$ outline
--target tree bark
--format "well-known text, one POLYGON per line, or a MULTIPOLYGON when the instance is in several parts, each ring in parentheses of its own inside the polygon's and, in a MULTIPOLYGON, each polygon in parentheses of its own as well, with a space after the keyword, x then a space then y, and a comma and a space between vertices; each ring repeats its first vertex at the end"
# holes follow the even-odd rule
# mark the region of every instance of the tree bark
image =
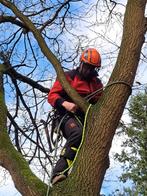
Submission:
POLYGON ((125 14, 123 35, 120 50, 116 64, 108 84, 109 86, 105 89, 104 94, 100 101, 96 105, 92 107, 87 120, 87 126, 85 139, 84 143, 80 152, 72 173, 68 179, 64 182, 57 185, 51 194, 51 196, 57 195, 57 196, 61 195, 61 191, 65 195, 74 195, 79 196, 83 195, 88 196, 95 196, 101 193, 100 192, 105 173, 109 165, 108 155, 111 147, 113 137, 124 109, 126 103, 131 92, 131 87, 133 83, 135 76, 140 57, 141 49, 144 42, 144 37, 146 29, 146 21, 144 16, 145 10, 146 0, 128 0, 125 14), (65 191, 62 187, 66 187, 65 191))
POLYGON ((25 25, 29 30, 29 31, 33 33, 34 36, 39 45, 42 52, 52 64, 56 70, 57 76, 63 87, 67 93, 78 106, 85 112, 88 107, 89 104, 76 92, 74 88, 71 87, 69 83, 66 79, 65 75, 60 63, 56 57, 48 47, 45 41, 42 36, 40 31, 36 28, 29 18, 22 14, 20 10, 12 3, 9 1, 4 0, 0 0, 0 3, 9 8, 25 25))
MULTIPOLYGON (((73 169, 73 171, 69 178, 50 189, 50 196, 59 196, 63 195, 68 196, 94 196, 99 195, 106 170, 109 165, 108 156, 114 134, 131 91, 130 88, 132 86, 136 72, 144 39, 146 21, 144 16, 146 0, 128 0, 124 21, 124 28, 122 42, 117 62, 115 68, 109 81, 109 87, 106 88, 103 96, 99 102, 91 108, 87 121, 87 128, 84 143, 80 151, 73 169)), ((6 124, 5 107, 2 100, 0 108, 3 113, 3 118, 0 122, 1 131, 0 132, 0 142, 0 162, 10 173, 18 190, 24 195, 45 195, 46 186, 35 177, 31 173, 26 163, 15 150, 10 142, 6 133, 6 124), (6 141, 6 144, 5 144, 1 141, 6 141), (22 166, 20 168, 18 163, 22 166)), ((10 2, 4 0, 0 0, 0 2, 11 9, 11 6, 7 6, 10 2)), ((34 31, 34 35, 39 43, 41 40, 36 36, 40 35, 34 31)), ((58 76, 62 81, 64 83, 64 78, 60 77, 59 72, 57 68, 58 76)), ((50 56, 46 49, 45 53, 49 60, 50 56)), ((58 65, 56 61, 53 59, 52 63, 58 65)), ((85 103, 81 102, 83 105, 82 107, 86 108, 85 103)), ((0 93, 0 102, 3 95, 0 93)), ((41 43, 39 47, 44 47, 41 43)), ((28 26, 27 22, 23 21, 28 26)))
POLYGON ((0 70, 0 165, 9 171, 15 185, 15 186, 22 195, 33 196, 44 196, 46 192, 47 186, 47 185, 43 183, 40 179, 35 176, 30 169, 26 160, 19 153, 14 147, 9 138, 9 136, 7 132, 7 110, 4 99, 3 78, 3 74, 4 68, 3 70, 1 65, 0 70))

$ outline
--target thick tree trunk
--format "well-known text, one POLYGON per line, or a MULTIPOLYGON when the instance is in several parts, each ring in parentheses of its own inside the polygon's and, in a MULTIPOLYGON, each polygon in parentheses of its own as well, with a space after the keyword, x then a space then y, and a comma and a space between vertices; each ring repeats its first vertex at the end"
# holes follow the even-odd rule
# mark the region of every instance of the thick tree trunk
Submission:
POLYGON ((142 46, 144 42, 145 26, 145 19, 144 14, 145 10, 146 0, 128 0, 128 2, 124 20, 124 29, 121 47, 116 65, 109 82, 110 86, 106 88, 103 96, 99 102, 91 110, 89 114, 87 130, 84 144, 80 152, 72 173, 70 177, 64 182, 56 186, 51 194, 52 196, 57 195, 63 195, 89 196, 94 196, 99 195, 102 184, 106 170, 109 164, 108 157, 109 151, 111 147, 112 140, 124 109, 126 103, 131 92, 131 87, 133 83, 135 76, 140 56, 142 46), (113 84, 111 83, 116 82, 113 84))
MULTIPOLYGON (((118 83, 107 87, 104 94, 99 103, 92 108, 89 114, 87 122, 88 122, 86 133, 85 140, 74 167, 72 173, 68 179, 61 183, 56 185, 51 189, 50 196, 95 196, 99 194, 104 176, 108 165, 108 155, 114 134, 121 116, 130 93, 130 87, 133 83, 140 55, 142 45, 144 41, 145 25, 144 11, 145 11, 146 0, 128 0, 128 2, 124 22, 124 32, 120 51, 116 65, 112 75, 108 84, 118 81, 118 83)), ((32 174, 29 169, 26 162, 21 157, 12 146, 6 132, 6 109, 3 100, 2 87, 0 90, 0 108, 2 119, 0 116, 0 164, 6 168, 10 173, 18 190, 24 195, 44 195, 47 187, 32 174)), ((7 5, 10 2, 1 0, 1 2, 7 5)), ((86 108, 88 106, 82 106, 86 108)))

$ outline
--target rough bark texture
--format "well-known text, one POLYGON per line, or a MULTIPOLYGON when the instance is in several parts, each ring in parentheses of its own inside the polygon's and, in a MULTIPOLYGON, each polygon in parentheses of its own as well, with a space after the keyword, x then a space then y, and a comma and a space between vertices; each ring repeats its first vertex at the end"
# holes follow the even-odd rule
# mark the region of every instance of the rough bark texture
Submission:
POLYGON ((46 192, 47 186, 31 172, 27 162, 22 157, 12 144, 7 133, 7 109, 4 100, 3 81, 3 72, 1 68, 0 71, 0 165, 9 171, 10 174, 14 182, 15 186, 22 195, 33 196, 44 196, 46 192))
MULTIPOLYGON (((120 83, 114 84, 106 88, 104 95, 96 106, 93 107, 89 113, 87 129, 84 143, 74 166, 72 173, 68 179, 52 188, 50 192, 50 196, 96 196, 99 194, 104 176, 109 164, 108 159, 108 155, 114 134, 123 111, 125 105, 130 94, 130 89, 129 85, 131 86, 134 80, 135 75, 140 56, 141 48, 144 42, 145 24, 144 12, 145 10, 146 0, 128 0, 128 2, 124 22, 124 32, 120 51, 116 65, 109 82, 110 83, 118 81, 123 81, 124 83, 120 83), (124 84, 128 83, 128 85, 124 84)), ((0 94, 0 108, 3 113, 3 116, 0 120, 0 138, 4 138, 0 140, 0 164, 7 168, 11 174, 15 184, 19 191, 24 195, 44 195, 46 186, 34 177, 30 172, 26 162, 18 155, 10 142, 6 133, 6 124, 5 107, 3 103, 2 94, 0 94), (5 150, 4 145, 8 146, 5 150), (2 141, 6 141, 5 145, 2 141)), ((8 6, 9 2, 0 0, 0 2, 8 6)), ((23 20, 19 15, 18 13, 18 17, 23 20)), ((37 30, 36 36, 39 35, 37 30)), ((47 54, 47 50, 46 48, 45 54, 47 54)), ((42 48, 43 45, 39 44, 42 48)), ((38 43, 40 40, 38 37, 38 43)), ((26 25, 25 21, 23 21, 26 25)))
POLYGON ((39 179, 33 174, 29 168, 28 164, 22 157, 14 148, 9 139, 8 135, 5 131, 0 133, 1 141, 3 141, 4 142, 0 142, 0 165, 4 167, 4 168, 8 170, 12 178, 15 185, 15 186, 22 195, 33 196, 44 196, 46 192, 47 186, 39 179))
POLYGON ((89 196, 95 196, 99 194, 106 170, 109 164, 108 157, 109 152, 114 134, 124 109, 126 103, 131 92, 131 87, 133 83, 137 68, 140 56, 141 48, 143 44, 144 40, 145 28, 145 19, 144 15, 146 0, 129 0, 128 2, 124 20, 124 28, 122 42, 121 47, 116 65, 109 82, 110 85, 113 82, 118 82, 106 88, 104 95, 98 104, 92 108, 89 114, 87 131, 84 144, 81 150, 75 165, 73 169, 73 172, 69 179, 57 186, 54 190, 51 195, 71 195, 82 196, 80 195, 89 196), (66 187, 65 191, 62 187, 66 187))

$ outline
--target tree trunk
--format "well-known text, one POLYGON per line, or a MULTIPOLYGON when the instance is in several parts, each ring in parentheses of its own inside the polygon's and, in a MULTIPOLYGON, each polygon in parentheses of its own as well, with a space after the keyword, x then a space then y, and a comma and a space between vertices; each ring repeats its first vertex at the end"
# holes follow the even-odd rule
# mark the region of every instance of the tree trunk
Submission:
POLYGON ((27 162, 26 161, 13 146, 9 138, 9 136, 7 132, 7 125, 6 127, 7 121, 7 109, 4 100, 3 80, 3 74, 1 68, 0 70, 0 165, 9 171, 10 174, 14 182, 15 186, 22 195, 31 196, 44 196, 46 192, 47 186, 38 178, 33 174, 29 167, 27 162))
MULTIPOLYGON (((128 98, 130 94, 130 86, 132 86, 140 56, 142 46, 144 41, 145 25, 145 19, 144 14, 145 10, 146 0, 128 0, 127 8, 125 13, 123 37, 121 47, 116 65, 109 82, 109 86, 105 90, 104 94, 100 101, 95 106, 91 108, 87 121, 87 126, 85 140, 76 162, 74 166, 73 171, 69 178, 50 189, 50 196, 96 196, 99 194, 106 170, 109 164, 108 160, 108 156, 114 134, 128 98), (110 85, 114 82, 116 84, 110 85)), ((38 179, 32 174, 26 162, 13 147, 6 132, 6 109, 3 98, 2 84, 1 86, 0 93, 0 109, 1 113, 0 122, 0 164, 7 169, 10 173, 18 190, 24 195, 28 196, 37 195, 41 195, 45 196, 46 189, 47 187, 38 179)), ((1 0, 0 2, 4 2, 6 5, 10 2, 1 0)))
POLYGON ((54 190, 51 194, 51 196, 57 195, 61 195, 92 196, 97 196, 100 192, 105 173, 108 167, 109 163, 108 157, 109 151, 111 147, 113 137, 124 109, 126 103, 131 92, 131 87, 133 83, 135 76, 140 57, 141 49, 144 42, 144 38, 145 30, 146 23, 144 15, 145 11, 146 0, 128 0, 128 2, 124 20, 124 28, 122 42, 117 62, 115 68, 109 81, 108 86, 105 90, 104 94, 100 101, 92 108, 89 114, 87 121, 87 126, 85 139, 84 143, 80 152, 72 173, 68 179, 62 183, 56 186, 54 190))

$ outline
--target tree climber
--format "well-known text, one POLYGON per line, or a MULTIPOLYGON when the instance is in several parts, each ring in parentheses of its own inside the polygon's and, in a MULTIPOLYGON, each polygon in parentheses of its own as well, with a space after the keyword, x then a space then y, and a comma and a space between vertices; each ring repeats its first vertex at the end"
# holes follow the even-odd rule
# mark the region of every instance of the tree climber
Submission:
MULTIPOLYGON (((48 101, 57 111, 61 119, 64 115, 68 113, 63 121, 61 125, 61 129, 62 133, 66 140, 65 145, 61 152, 60 157, 56 164, 55 168, 53 170, 52 181, 52 185, 63 180, 68 176, 68 168, 71 163, 74 159, 76 153, 81 141, 82 137, 82 128, 80 124, 74 115, 76 114, 82 123, 84 122, 84 114, 76 104, 72 102, 72 99, 70 98, 62 87, 61 83, 60 83, 57 78, 48 95, 48 101)), ((80 58, 80 64, 78 68, 70 71, 65 72, 66 78, 72 87, 83 97, 85 97, 95 91, 103 88, 101 81, 98 77, 98 72, 101 66, 101 58, 99 52, 93 48, 89 48, 83 52, 80 58)), ((95 104, 98 100, 102 93, 102 89, 90 99, 89 103, 95 104)))

